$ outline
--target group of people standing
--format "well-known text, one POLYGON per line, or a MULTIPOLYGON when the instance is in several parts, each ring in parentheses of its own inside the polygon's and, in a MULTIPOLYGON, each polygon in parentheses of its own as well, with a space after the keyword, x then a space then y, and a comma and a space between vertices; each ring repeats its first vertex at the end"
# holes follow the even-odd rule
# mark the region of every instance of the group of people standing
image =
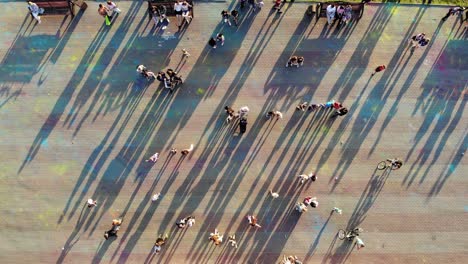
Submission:
POLYGON ((183 83, 182 76, 172 69, 167 69, 166 72, 162 71, 158 72, 157 76, 154 72, 148 70, 145 65, 139 65, 136 70, 140 75, 144 77, 148 80, 153 80, 155 79, 163 83, 165 88, 170 89, 171 93, 178 85, 183 83))
POLYGON ((119 14, 121 11, 114 2, 110 1, 108 1, 104 4, 99 4, 98 13, 105 18, 105 22, 107 26, 110 26, 112 22, 112 17, 113 19, 114 14, 119 14))
POLYGON ((341 22, 345 22, 345 26, 352 18, 352 8, 350 4, 346 5, 347 6, 331 4, 327 6, 326 11, 328 25, 330 25, 337 19, 339 20, 339 24, 341 24, 341 22))

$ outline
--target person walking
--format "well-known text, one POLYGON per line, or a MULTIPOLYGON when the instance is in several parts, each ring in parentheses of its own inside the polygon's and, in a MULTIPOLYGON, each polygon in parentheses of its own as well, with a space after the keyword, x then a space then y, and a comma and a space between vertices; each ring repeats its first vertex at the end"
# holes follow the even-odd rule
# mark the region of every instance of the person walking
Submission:
POLYGON ((460 6, 455 6, 457 7, 453 7, 449 9, 447 13, 442 19, 442 21, 446 21, 449 17, 455 15, 455 14, 462 15, 464 10, 465 10, 465 8, 460 6))
POLYGON ((191 16, 190 12, 190 8, 192 8, 192 6, 187 3, 189 2, 183 1, 182 4, 182 14, 183 20, 184 18, 188 25, 191 21, 193 17, 191 16))
POLYGON ((188 59, 191 55, 186 49, 182 49, 182 59, 188 59))
POLYGON ((377 67, 376 67, 374 71, 371 75, 372 78, 377 72, 380 72, 386 69, 386 66, 385 65, 381 65, 377 67))
POLYGON ((245 106, 241 107, 238 111, 239 117, 241 118, 247 115, 250 110, 249 109, 247 106, 245 106))
POLYGON ((230 17, 230 15, 228 11, 227 10, 223 10, 221 13, 223 23, 227 23, 230 27, 231 26, 230 17))
POLYGON ((341 209, 337 207, 333 207, 332 212, 333 213, 337 213, 341 215, 342 213, 342 209, 341 209))
POLYGON ((256 9, 256 1, 254 0, 248 0, 249 6, 254 9, 253 10, 254 12, 256 9))
POLYGON ((296 106, 296 110, 299 111, 304 111, 306 110, 308 106, 308 102, 303 102, 296 106))
POLYGON ((191 143, 190 148, 186 149, 183 149, 181 152, 182 155, 187 155, 194 149, 194 145, 192 144, 191 143))
POLYGON ((156 241, 153 248, 153 254, 156 254, 160 252, 162 248, 162 247, 166 242, 168 238, 168 234, 165 234, 164 238, 162 234, 160 234, 156 240, 156 241))
POLYGON ((28 4, 28 8, 30 12, 33 17, 39 24, 41 23, 41 19, 40 14, 42 14, 44 13, 44 9, 39 7, 36 3, 29 1, 28 4))
POLYGON ((333 21, 335 18, 336 12, 336 8, 334 4, 331 4, 327 6, 326 13, 327 17, 328 25, 331 25, 333 21))
POLYGON ((221 42, 221 46, 225 45, 224 44, 225 38, 223 34, 221 33, 219 33, 216 38, 216 41, 221 42))
POLYGON ((108 1, 106 2, 107 6, 108 10, 109 8, 109 13, 111 14, 108 14, 111 19, 116 12, 118 14, 121 13, 121 11, 114 2, 110 1, 108 1))
POLYGON ((182 16, 182 2, 178 0, 177 0, 174 5, 174 11, 176 16, 177 24, 177 25, 179 29, 180 30, 183 21, 182 16))
POLYGON ((105 18, 105 22, 107 26, 110 26, 111 24, 111 19, 108 14, 110 13, 110 10, 105 6, 101 4, 99 4, 98 11, 99 14, 105 18))
POLYGON ((355 238, 356 243, 355 241, 356 246, 357 244, 357 249, 359 250, 364 247, 365 247, 365 245, 363 241, 357 236, 355 238))
POLYGON ((228 237, 228 243, 233 247, 237 248, 237 243, 235 234, 233 235, 228 237))
POLYGON ((235 9, 234 8, 231 12, 231 15, 232 19, 236 26, 238 26, 238 20, 239 12, 235 9))
POLYGON ((279 197, 279 194, 277 192, 273 192, 270 188, 269 193, 271 196, 271 197, 275 199, 279 197))

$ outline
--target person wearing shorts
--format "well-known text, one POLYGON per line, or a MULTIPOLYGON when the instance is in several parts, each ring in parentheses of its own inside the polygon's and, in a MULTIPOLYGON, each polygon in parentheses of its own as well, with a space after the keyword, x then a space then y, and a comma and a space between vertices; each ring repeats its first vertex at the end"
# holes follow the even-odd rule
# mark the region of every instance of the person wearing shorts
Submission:
POLYGON ((177 24, 179 28, 181 27, 182 23, 182 3, 180 1, 176 1, 175 5, 174 3, 174 8, 177 20, 177 24))

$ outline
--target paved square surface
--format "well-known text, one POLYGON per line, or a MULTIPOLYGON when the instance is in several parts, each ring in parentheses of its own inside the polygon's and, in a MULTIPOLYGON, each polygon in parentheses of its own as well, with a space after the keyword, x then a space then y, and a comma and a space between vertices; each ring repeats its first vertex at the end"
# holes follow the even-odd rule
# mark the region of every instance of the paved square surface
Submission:
POLYGON ((283 255, 296 255, 306 263, 465 263, 468 256, 468 187, 466 158, 468 117, 466 109, 468 74, 466 29, 455 16, 440 22, 448 8, 386 4, 366 6, 363 17, 340 29, 335 25, 327 27, 325 18, 316 20, 304 15, 307 3, 286 4, 281 15, 270 12, 270 1, 261 12, 241 11, 240 27, 221 25, 221 9, 234 7, 235 3, 198 3, 195 8, 195 18, 188 28, 176 33, 175 16, 166 32, 155 31, 146 14, 146 1, 118 1, 122 12, 108 28, 97 12, 98 2, 88 2, 89 8, 72 19, 59 14, 44 16, 40 25, 30 19, 24 2, 0 2, 0 106, 1 124, 0 195, 1 208, 0 255, 3 263, 278 263, 283 255), (173 93, 137 77, 135 69, 139 63, 154 71, 170 68, 177 69, 186 82, 173 93), (295 112, 295 106, 302 101, 324 103, 332 99, 342 102, 351 111, 346 116, 331 119, 327 111, 295 112), (247 132, 239 136, 238 129, 225 123, 224 105, 250 108, 247 132), (358 227, 365 229, 361 236, 367 246, 358 252, 352 243, 337 239, 337 230, 358 227), (402 157, 404 167, 391 173, 376 170, 377 163, 391 157, 402 157), (307 195, 318 196, 319 206, 299 215, 293 206, 307 195), (431 38, 429 45, 411 52, 408 39, 421 31, 431 38), (117 239, 104 240, 103 234, 110 226, 112 219, 121 216, 124 220, 117 239), (150 254, 156 236, 168 232, 169 239, 160 255, 150 254), (195 227, 176 231, 175 221, 189 215, 196 216, 195 227), (219 248, 208 242, 208 236, 216 227, 225 235, 225 241, 219 248), (306 57, 302 68, 284 68, 286 61, 292 54, 306 57), (206 45, 209 37, 224 32, 226 43, 214 50, 206 45), (192 142, 196 148, 186 157, 168 155, 171 148, 186 149, 192 142), (319 179, 299 186, 297 175, 313 171, 319 179), (283 111, 284 118, 276 122, 267 120, 264 113, 271 110, 283 111), (245 218, 247 214, 257 215, 262 229, 249 228, 245 218), (227 235, 236 233, 239 246, 236 250, 226 244, 227 235), (156 164, 150 164, 144 161, 156 151, 162 154, 156 164), (84 205, 88 198, 97 199, 98 206, 89 210, 84 205), (192 55, 186 62, 181 61, 181 48, 186 48, 192 55), (383 63, 388 68, 371 78, 371 71, 383 63), (344 209, 342 215, 329 214, 334 206, 344 209), (150 198, 158 191, 163 198, 153 203, 150 198), (270 189, 280 194, 274 200, 267 194, 270 189))

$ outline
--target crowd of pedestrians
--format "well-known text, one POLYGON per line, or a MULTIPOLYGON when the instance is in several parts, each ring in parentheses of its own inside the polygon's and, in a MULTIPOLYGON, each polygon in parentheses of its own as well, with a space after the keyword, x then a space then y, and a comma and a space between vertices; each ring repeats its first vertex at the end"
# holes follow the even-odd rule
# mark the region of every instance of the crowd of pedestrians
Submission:
MULTIPOLYGON (((137 73, 149 81, 157 80, 171 92, 179 85, 183 83, 182 76, 172 69, 163 70, 155 74, 142 64, 136 67, 137 73)), ((296 111, 308 111, 329 110, 333 111, 331 117, 343 116, 348 113, 348 109, 334 99, 324 103, 301 102, 296 107, 296 111)), ((329 4, 326 9, 327 22, 329 26, 337 20, 341 23, 347 24, 352 18, 352 6, 343 4, 329 4)), ((191 11, 193 7, 188 2, 177 0, 174 4, 174 10, 179 31, 184 23, 189 24, 193 18, 191 11)), ((152 7, 151 12, 155 27, 160 27, 164 31, 169 25, 170 21, 167 15, 167 7, 161 4, 152 7)), ((111 25, 115 15, 122 12, 113 1, 107 1, 99 5, 98 12, 104 19, 106 25, 111 25)), ((230 106, 225 106, 224 109, 227 115, 225 122, 229 123, 238 119, 240 126, 244 123, 250 110, 248 106, 241 106, 237 112, 230 106)), ((239 10, 221 10, 221 23, 231 26, 239 26, 239 10)), ((310 207, 317 208, 319 204, 317 197, 308 196, 295 204, 294 209, 300 213, 306 212, 310 207)), ((411 48, 426 47, 430 41, 424 32, 411 37, 411 48)), ((246 8, 246 2, 253 11, 261 11, 265 3, 261 0, 240 0, 240 9, 246 8)), ((105 240, 116 236, 123 222, 121 218, 112 220, 112 227, 104 233, 105 240)), ((41 15, 45 11, 33 2, 28 2, 28 8, 33 18, 41 24, 41 15)), ((175 224, 180 230, 195 225, 195 217, 191 215, 178 220, 175 224)), ((225 36, 222 32, 209 39, 208 44, 214 49, 225 44, 225 36)), ((441 20, 445 21, 451 16, 459 15, 462 20, 467 20, 468 16, 464 19, 463 14, 466 8, 460 7, 453 7, 441 20)), ((285 67, 299 67, 304 65, 304 57, 295 55, 288 59, 285 67)), ((157 238, 153 248, 153 253, 159 253, 169 236, 160 234, 157 238)), ((313 172, 305 174, 301 174, 297 176, 301 185, 309 181, 315 182, 318 178, 313 172)), ((223 235, 216 229, 208 238, 217 246, 223 242, 223 235)), ((273 108, 264 115, 269 119, 278 120, 284 117, 283 113, 273 108)), ((365 246, 357 230, 346 238, 353 238, 358 250, 365 246)), ((262 228, 256 216, 248 214, 246 218, 249 226, 256 228, 262 228)), ((283 256, 283 263, 303 263, 295 256, 283 256)), ((228 236, 228 243, 237 249, 238 245, 235 234, 228 236)), ((157 151, 145 161, 147 162, 156 163, 160 157, 157 151)), ((277 13, 281 13, 281 8, 285 2, 277 0, 273 7, 277 13)), ((189 148, 181 149, 181 155, 186 156, 195 149, 192 143, 189 148)), ((372 76, 387 69, 385 65, 378 65, 371 74, 372 76)), ((88 208, 97 207, 97 201, 90 198, 85 202, 88 208)), ((191 56, 187 49, 182 49, 182 58, 186 59, 191 56)), ((275 199, 279 197, 279 193, 269 190, 269 195, 275 199)), ((342 215, 342 209, 334 207, 331 212, 342 215)), ((153 203, 161 198, 161 194, 157 193, 152 198, 153 203)), ((172 147, 170 154, 175 155, 179 150, 172 147)))

